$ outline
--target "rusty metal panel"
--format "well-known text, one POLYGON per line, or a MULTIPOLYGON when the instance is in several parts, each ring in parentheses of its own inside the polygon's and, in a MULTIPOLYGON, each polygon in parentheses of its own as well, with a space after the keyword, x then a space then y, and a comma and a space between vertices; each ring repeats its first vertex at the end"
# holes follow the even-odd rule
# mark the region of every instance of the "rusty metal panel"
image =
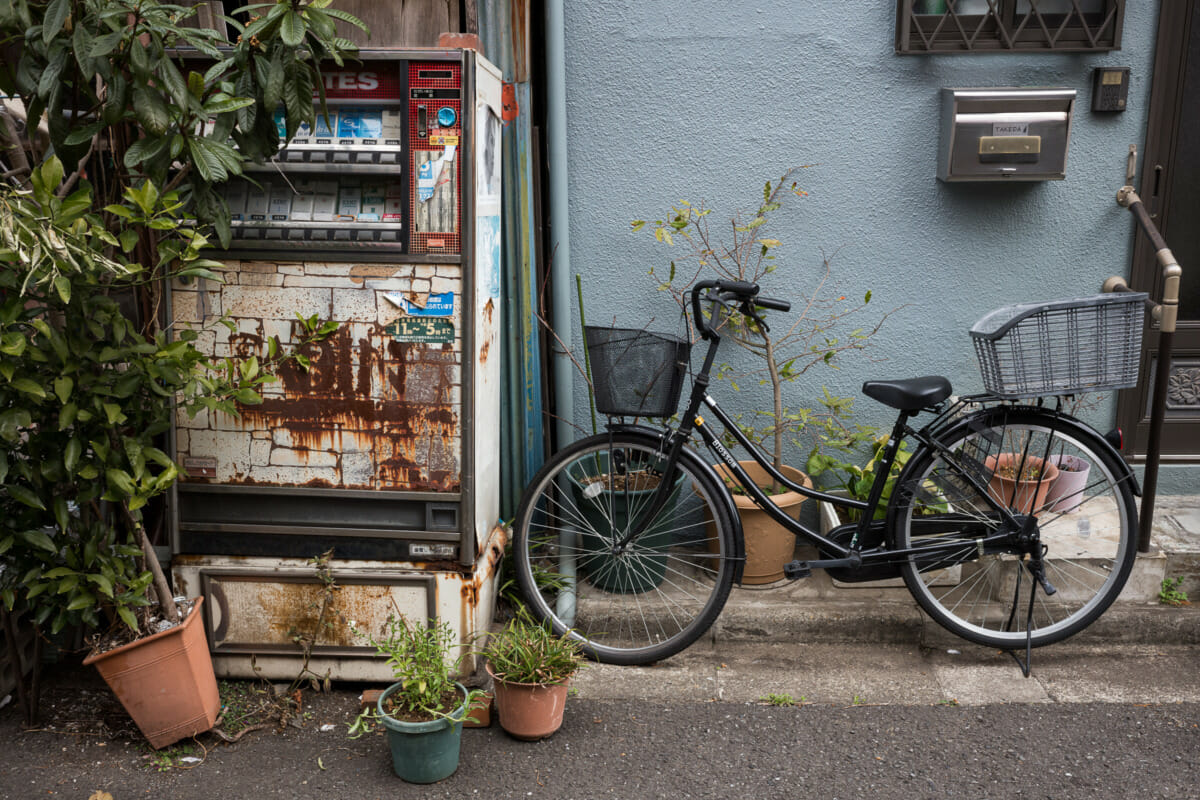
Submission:
POLYGON ((172 301, 177 324, 203 326, 199 345, 217 357, 262 354, 266 340, 274 335, 284 345, 297 343, 301 329, 295 315, 335 320, 342 325, 330 339, 305 349, 312 368, 284 367, 277 383, 264 385, 262 405, 241 406, 241 418, 204 412, 191 419, 181 412, 176 425, 176 453, 190 475, 188 481, 220 484, 452 492, 461 486, 462 337, 463 333, 462 270, 458 264, 368 264, 311 262, 231 261, 224 284, 174 285, 172 301), (453 342, 425 341, 403 334, 395 323, 406 315, 401 299, 423 309, 431 294, 453 293, 453 313, 437 323, 453 328, 453 342), (237 330, 213 324, 222 313, 230 316, 237 330))
POLYGON ((207 620, 212 653, 298 653, 299 647, 294 640, 296 636, 316 636, 313 654, 356 654, 373 658, 375 650, 351 630, 351 624, 379 636, 390 614, 423 620, 432 615, 436 599, 433 576, 348 575, 332 573, 338 587, 327 606, 323 601, 323 587, 312 571, 287 573, 213 569, 204 571, 201 583, 203 596, 210 601, 207 620))
MULTIPOLYGON (((449 624, 462 648, 468 652, 492 619, 498 570, 506 541, 505 529, 495 527, 475 563, 467 566, 437 562, 340 560, 333 562, 332 576, 337 587, 319 630, 322 587, 311 564, 306 559, 223 556, 176 556, 172 563, 172 579, 177 591, 190 596, 205 595, 205 622, 217 674, 222 677, 294 679, 303 651, 292 639, 297 634, 318 634, 308 666, 312 672, 339 680, 381 681, 392 677, 386 662, 349 631, 349 621, 378 636, 389 615, 402 614, 415 619, 432 619, 449 624)), ((478 666, 468 657, 461 666, 468 674, 478 666)))

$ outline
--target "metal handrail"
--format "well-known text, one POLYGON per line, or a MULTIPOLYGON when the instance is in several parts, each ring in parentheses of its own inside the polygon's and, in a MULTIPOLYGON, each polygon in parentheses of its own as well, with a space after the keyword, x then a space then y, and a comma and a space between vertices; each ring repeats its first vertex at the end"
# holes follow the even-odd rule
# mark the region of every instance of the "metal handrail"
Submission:
MULTIPOLYGON (((1127 160, 1126 183, 1117 193, 1117 203, 1131 212, 1154 246, 1156 259, 1162 267, 1163 283, 1163 296, 1160 304, 1147 299, 1147 308, 1160 325, 1158 352, 1152 400, 1150 425, 1145 462, 1142 503, 1139 516, 1138 550, 1145 553, 1150 550, 1154 507, 1156 497, 1162 434, 1171 364, 1171 356, 1178 315, 1179 291, 1182 270, 1132 185, 1136 164, 1136 146, 1131 144, 1127 160)), ((1133 291, 1122 276, 1112 276, 1103 283, 1104 292, 1126 292, 1133 291)))

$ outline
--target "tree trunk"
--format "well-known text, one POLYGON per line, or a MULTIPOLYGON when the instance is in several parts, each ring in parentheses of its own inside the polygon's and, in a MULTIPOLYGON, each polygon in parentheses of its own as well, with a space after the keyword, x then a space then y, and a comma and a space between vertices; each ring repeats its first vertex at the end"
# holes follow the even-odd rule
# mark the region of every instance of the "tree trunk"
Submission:
POLYGON ((173 596, 157 558, 156 554, 143 526, 138 523, 137 530, 139 542, 149 568, 153 574, 155 591, 158 596, 160 608, 166 619, 173 623, 178 623, 180 620, 178 610, 173 600, 173 596))

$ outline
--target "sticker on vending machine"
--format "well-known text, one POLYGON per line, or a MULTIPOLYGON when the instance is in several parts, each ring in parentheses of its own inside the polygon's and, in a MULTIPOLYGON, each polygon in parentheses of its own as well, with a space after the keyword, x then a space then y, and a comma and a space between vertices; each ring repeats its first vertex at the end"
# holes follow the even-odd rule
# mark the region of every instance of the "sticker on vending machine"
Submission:
POLYGON ((338 115, 336 111, 330 110, 328 113, 328 123, 327 125, 325 115, 317 113, 316 117, 314 135, 317 139, 317 144, 331 144, 334 135, 334 131, 338 125, 338 115))

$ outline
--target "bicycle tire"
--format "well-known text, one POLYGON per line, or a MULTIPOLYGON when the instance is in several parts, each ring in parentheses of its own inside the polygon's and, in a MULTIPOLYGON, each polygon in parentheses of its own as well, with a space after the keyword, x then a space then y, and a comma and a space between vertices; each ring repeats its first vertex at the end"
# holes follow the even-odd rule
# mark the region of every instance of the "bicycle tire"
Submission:
POLYGON ((569 633, 589 658, 606 663, 626 665, 654 663, 686 649, 712 625, 727 599, 734 578, 734 528, 720 494, 727 491, 710 467, 693 451, 684 447, 677 464, 679 476, 668 502, 626 551, 613 553, 611 547, 647 507, 666 459, 657 437, 632 431, 588 437, 560 451, 539 471, 523 495, 514 524, 514 554, 518 584, 534 615, 550 624, 556 634, 569 633))
MULTIPOLYGON (((1001 517, 970 484, 948 466, 946 458, 934 448, 920 447, 898 479, 896 501, 889 510, 889 527, 893 547, 901 549, 962 539, 963 550, 937 560, 912 556, 900 565, 907 587, 920 606, 943 627, 972 642, 1002 649, 1024 648, 1027 643, 1035 648, 1066 639, 1093 623, 1116 599, 1130 574, 1136 555, 1136 513, 1131 474, 1113 450, 1092 429, 1064 415, 1024 407, 997 407, 974 413, 936 437, 960 466, 965 465, 989 494, 1020 514, 1034 514, 1044 551, 1045 577, 1059 591, 1048 597, 1040 587, 1032 591, 1033 577, 1016 547, 998 547, 983 553, 978 535, 999 528, 1001 517), (1089 467, 1083 489, 1077 489, 1038 460, 1062 463, 1067 455, 1086 460, 1089 467), (1046 494, 1035 480, 1020 485, 1004 477, 1006 461, 1017 459, 1041 474, 1046 494), (1006 459, 1001 453, 1019 454, 1006 459)), ((1021 467, 1008 467, 1013 478, 1021 467)))

